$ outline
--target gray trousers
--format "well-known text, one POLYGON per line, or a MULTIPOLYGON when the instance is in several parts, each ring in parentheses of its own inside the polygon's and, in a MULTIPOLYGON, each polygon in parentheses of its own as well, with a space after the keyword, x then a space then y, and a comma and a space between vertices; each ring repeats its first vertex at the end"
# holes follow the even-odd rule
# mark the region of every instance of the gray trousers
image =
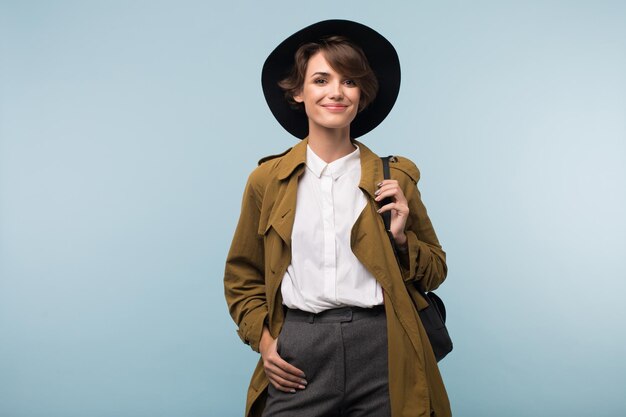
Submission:
POLYGON ((388 384, 388 359, 386 319, 383 305, 371 309, 348 307, 327 310, 318 314, 309 313, 298 310, 287 309, 284 325, 277 341, 277 350, 281 357, 304 372, 308 383, 304 390, 296 389, 295 394, 276 390, 270 381, 267 399, 262 417, 391 417, 388 384))

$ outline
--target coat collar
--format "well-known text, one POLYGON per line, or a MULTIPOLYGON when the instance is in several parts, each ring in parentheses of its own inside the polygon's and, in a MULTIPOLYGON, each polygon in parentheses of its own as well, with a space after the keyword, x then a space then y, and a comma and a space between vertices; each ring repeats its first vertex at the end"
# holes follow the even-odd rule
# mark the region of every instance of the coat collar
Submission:
POLYGON ((291 175, 298 166, 306 164, 306 152, 308 141, 308 137, 303 139, 281 158, 280 164, 277 175, 278 179, 282 181, 291 176, 291 175))
MULTIPOLYGON (((362 143, 354 139, 351 140, 360 147, 360 152, 361 176, 359 187, 366 192, 373 198, 377 183, 383 180, 382 169, 382 165, 379 157, 362 143)), ((308 136, 297 144, 286 154, 282 158, 278 171, 278 180, 284 180, 291 176, 298 167, 305 164, 306 160, 306 153, 308 141, 308 136)))

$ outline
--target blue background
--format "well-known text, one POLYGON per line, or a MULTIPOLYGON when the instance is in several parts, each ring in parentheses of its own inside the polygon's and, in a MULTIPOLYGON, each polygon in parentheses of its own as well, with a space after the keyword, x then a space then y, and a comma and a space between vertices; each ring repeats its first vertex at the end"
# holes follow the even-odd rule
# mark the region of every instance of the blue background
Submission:
POLYGON ((362 140, 377 153, 403 155, 415 160, 421 171, 420 191, 448 258, 449 276, 439 293, 447 303, 455 351, 440 364, 456 416, 626 416, 626 302, 626 3, 620 1, 438 2, 323 1, 223 2, 157 1, 148 2, 2 1, 0 8, 0 417, 147 416, 242 416, 247 385, 258 356, 238 339, 223 297, 223 264, 237 220, 245 179, 261 156, 280 152, 296 143, 272 118, 260 90, 260 69, 268 53, 288 35, 320 19, 343 18, 360 21, 381 32, 397 47, 402 66, 402 88, 390 117, 362 140))

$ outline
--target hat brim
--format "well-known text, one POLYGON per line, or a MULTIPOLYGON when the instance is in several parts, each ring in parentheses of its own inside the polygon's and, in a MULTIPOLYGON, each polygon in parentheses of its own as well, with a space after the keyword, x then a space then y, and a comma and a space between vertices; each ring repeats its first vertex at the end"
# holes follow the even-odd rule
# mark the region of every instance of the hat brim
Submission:
POLYGON ((362 136, 377 127, 387 116, 395 103, 400 87, 400 65, 397 53, 392 44, 380 34, 367 26, 348 20, 332 19, 315 23, 298 31, 279 44, 270 54, 263 65, 261 81, 264 95, 267 103, 276 120, 290 133, 301 140, 308 135, 308 119, 306 113, 292 108, 284 97, 284 93, 277 83, 286 77, 293 64, 296 50, 304 43, 318 40, 326 35, 343 35, 362 48, 379 82, 379 88, 377 96, 365 109, 358 113, 350 126, 350 138, 356 138, 362 136))

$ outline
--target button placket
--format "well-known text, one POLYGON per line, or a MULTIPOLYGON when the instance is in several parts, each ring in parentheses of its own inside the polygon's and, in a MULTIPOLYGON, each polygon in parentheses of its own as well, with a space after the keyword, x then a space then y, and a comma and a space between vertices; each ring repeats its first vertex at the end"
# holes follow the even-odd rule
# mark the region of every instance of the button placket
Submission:
POLYGON ((328 298, 335 301, 337 297, 336 292, 336 258, 335 235, 334 208, 332 191, 333 189, 333 179, 329 172, 327 165, 322 172, 320 180, 320 187, 322 194, 322 211, 324 234, 324 271, 326 287, 325 292, 328 298))

